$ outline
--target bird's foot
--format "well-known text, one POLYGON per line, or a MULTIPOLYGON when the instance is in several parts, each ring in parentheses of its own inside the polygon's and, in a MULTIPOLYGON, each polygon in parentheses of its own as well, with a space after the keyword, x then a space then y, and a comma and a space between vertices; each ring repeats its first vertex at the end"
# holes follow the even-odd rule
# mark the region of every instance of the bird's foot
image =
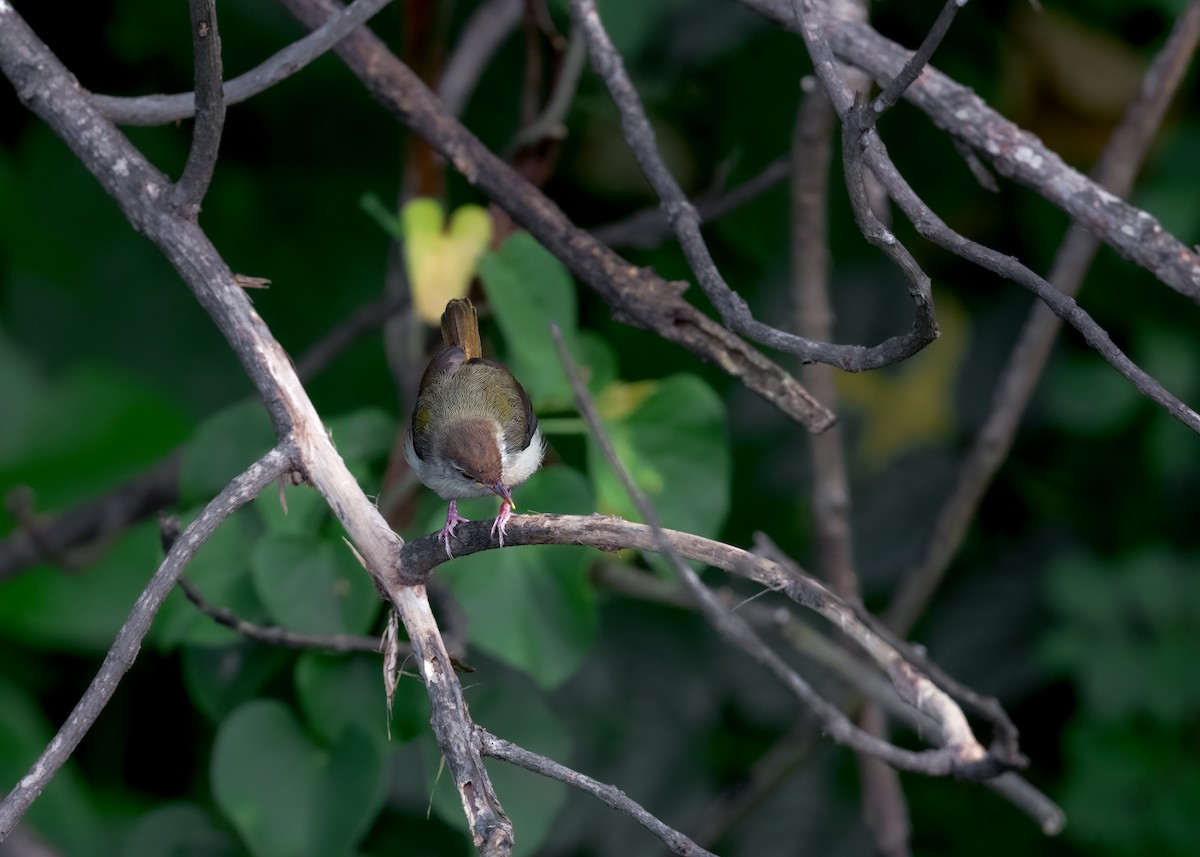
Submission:
POLYGON ((467 522, 470 520, 459 515, 457 510, 456 501, 451 500, 449 506, 445 525, 438 534, 438 539, 444 542, 445 549, 448 557, 452 559, 453 555, 451 549, 450 541, 458 524, 467 522))
POLYGON ((491 529, 492 535, 498 537, 499 546, 502 548, 504 544, 505 530, 507 521, 512 515, 513 505, 507 499, 502 502, 500 511, 495 520, 491 529))

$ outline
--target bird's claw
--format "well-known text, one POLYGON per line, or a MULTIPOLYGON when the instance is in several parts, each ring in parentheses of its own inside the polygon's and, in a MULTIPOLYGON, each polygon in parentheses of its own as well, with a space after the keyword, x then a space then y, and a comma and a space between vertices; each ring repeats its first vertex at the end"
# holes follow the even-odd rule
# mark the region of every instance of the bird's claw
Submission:
POLYGON ((500 511, 492 525, 491 531, 493 536, 497 537, 500 548, 504 547, 504 541, 506 524, 508 520, 512 515, 512 505, 506 500, 502 503, 500 511))
POLYGON ((438 539, 443 542, 448 558, 453 559, 450 541, 458 524, 470 521, 458 514, 456 502, 451 500, 449 506, 445 525, 438 534, 438 539))

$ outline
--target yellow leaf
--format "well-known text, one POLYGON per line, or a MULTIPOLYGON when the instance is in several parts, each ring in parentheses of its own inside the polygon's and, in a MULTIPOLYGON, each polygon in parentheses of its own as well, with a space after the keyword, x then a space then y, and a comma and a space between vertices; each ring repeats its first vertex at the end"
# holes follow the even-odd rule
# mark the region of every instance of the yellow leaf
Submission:
POLYGON ((865 415, 859 451, 867 467, 879 468, 896 456, 924 444, 943 440, 952 435, 956 424, 954 389, 970 335, 969 321, 961 305, 946 294, 938 294, 936 304, 942 336, 916 355, 901 363, 884 369, 856 374, 840 374, 837 381, 839 392, 846 402, 857 406, 865 415))
POLYGON ((406 264, 415 307, 420 318, 428 324, 436 327, 448 301, 465 296, 480 259, 491 241, 492 221, 487 211, 480 206, 466 205, 456 210, 450 220, 449 229, 444 229, 444 212, 439 202, 428 198, 417 198, 406 204, 401 214, 406 254, 406 264))

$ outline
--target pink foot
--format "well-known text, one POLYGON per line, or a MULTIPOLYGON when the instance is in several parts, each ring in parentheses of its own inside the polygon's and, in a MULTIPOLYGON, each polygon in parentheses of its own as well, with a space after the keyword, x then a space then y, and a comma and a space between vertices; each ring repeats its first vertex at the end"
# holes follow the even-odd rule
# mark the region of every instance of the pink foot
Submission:
POLYGON ((499 545, 502 549, 504 545, 505 528, 508 520, 512 515, 512 504, 506 499, 502 504, 501 509, 494 522, 491 531, 493 535, 498 537, 499 545))
POLYGON ((470 520, 459 515, 457 510, 456 501, 451 499, 448 509, 446 523, 442 530, 438 533, 438 539, 444 542, 445 549, 448 557, 453 558, 450 541, 458 524, 467 522, 470 520))

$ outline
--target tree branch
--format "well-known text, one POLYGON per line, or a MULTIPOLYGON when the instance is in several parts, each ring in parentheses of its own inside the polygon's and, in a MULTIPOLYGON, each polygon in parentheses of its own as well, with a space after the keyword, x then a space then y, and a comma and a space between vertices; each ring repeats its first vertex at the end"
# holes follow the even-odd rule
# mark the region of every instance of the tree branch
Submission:
MULTIPOLYGON (((263 488, 275 481, 293 467, 293 451, 277 447, 237 477, 211 501, 177 541, 138 599, 108 652, 97 675, 51 743, 45 748, 27 775, 18 782, 0 804, 0 842, 4 839, 76 748, 111 699, 122 677, 133 664, 154 617, 197 550, 236 509, 254 499, 263 488)), ((10 26, 0 4, 0 31, 10 26)))
POLYGON ((726 282, 717 269, 701 233, 699 216, 658 154, 655 136, 640 100, 596 11, 594 0, 571 0, 572 17, 587 39, 593 66, 604 82, 618 110, 624 136, 661 203, 689 265, 708 298, 730 330, 766 346, 797 355, 804 361, 828 363, 849 371, 863 371, 903 360, 920 350, 938 335, 929 294, 929 283, 912 258, 885 229, 864 230, 864 235, 898 264, 910 280, 917 316, 912 329, 903 336, 893 337, 873 347, 833 344, 787 333, 755 320, 746 302, 726 282))
MULTIPOLYGON (((362 25, 389 4, 392 0, 355 0, 322 26, 275 54, 255 68, 224 83, 223 88, 226 106, 244 101, 291 76, 325 53, 348 33, 362 25)), ((195 114, 195 93, 126 97, 92 94, 92 102, 106 118, 118 125, 157 125, 168 124, 190 118, 195 114)))
POLYGON ((195 97, 196 113, 190 151, 182 174, 173 189, 174 201, 183 215, 193 220, 198 216, 201 202, 211 182, 218 156, 226 109, 223 97, 221 47, 214 0, 189 0, 193 49, 195 65, 195 97))
MULTIPOLYGON (((552 326, 553 337, 580 411, 606 459, 648 523, 655 548, 668 558, 708 622, 726 639, 742 648, 815 712, 826 731, 835 740, 858 751, 868 753, 900 768, 937 775, 953 771, 958 776, 976 779, 992 778, 1019 761, 1019 754, 1009 754, 1005 760, 987 753, 977 742, 961 710, 937 687, 902 659, 893 647, 864 632, 866 627, 855 617, 856 630, 847 629, 846 619, 853 612, 814 580, 781 569, 797 588, 793 592, 807 591, 809 599, 799 601, 829 618, 835 614, 843 630, 884 668, 903 700, 932 718, 939 725, 946 743, 942 749, 916 753, 904 750, 859 729, 835 706, 825 700, 781 658, 767 646, 745 620, 725 607, 682 559, 679 543, 667 535, 655 510, 622 465, 602 425, 599 414, 556 326, 552 326)), ((788 586, 781 579, 773 589, 788 586)))
MULTIPOLYGON (((693 204, 701 221, 708 222, 718 219, 781 184, 790 175, 792 162, 786 155, 771 162, 760 172, 743 183, 726 191, 715 189, 706 192, 695 198, 693 204)), ((592 236, 609 246, 645 249, 654 247, 673 234, 672 228, 667 216, 661 206, 655 205, 620 220, 590 229, 592 236)))
POLYGON ((497 737, 477 725, 476 732, 483 754, 508 762, 545 777, 564 783, 594 796, 611 808, 628 815, 660 838, 674 854, 716 857, 683 834, 665 824, 615 786, 604 784, 548 758, 497 737))
POLYGON ((133 226, 146 234, 164 253, 228 340, 263 399, 279 437, 295 445, 296 465, 319 491, 346 530, 381 592, 385 592, 404 623, 431 700, 433 729, 462 802, 475 844, 486 853, 510 852, 513 832, 493 789, 474 738, 468 710, 423 587, 402 585, 397 561, 403 544, 356 482, 333 445, 289 358, 252 306, 230 270, 197 224, 167 204, 168 181, 93 107, 86 92, 7 3, 0 3, 0 66, 14 84, 19 97, 57 133, 115 199, 133 226))
MULTIPOLYGON (((943 504, 919 560, 906 571, 883 618, 899 635, 907 635, 937 590, 968 532, 984 495, 1012 447, 1021 418, 1049 358, 1061 324, 1055 313, 1039 302, 1031 309, 997 385, 989 412, 959 470, 955 486, 943 504)), ((1169 37, 1144 76, 1141 86, 1106 146, 1092 174, 1092 180, 1119 196, 1127 195, 1200 41, 1200 2, 1193 0, 1178 18, 1169 37)), ((1059 248, 1047 279, 1056 289, 1071 298, 1078 293, 1100 243, 1095 234, 1071 228, 1059 248)))
MULTIPOLYGON (((1060 156, 1046 147, 1036 136, 1020 128, 987 106, 973 91, 927 65, 922 75, 905 92, 904 97, 928 115, 937 127, 982 153, 1001 174, 1037 192, 1129 260, 1155 274, 1160 281, 1194 300, 1200 301, 1200 255, 1164 230, 1153 216, 1127 203, 1064 163, 1060 156)), ((822 0, 738 0, 784 28, 802 35, 812 54, 815 42, 828 46, 829 52, 872 75, 879 82, 895 79, 907 60, 910 52, 876 32, 869 24, 847 15, 844 4, 822 0)), ((814 66, 821 69, 814 52, 814 66)))
MULTIPOLYGON (((654 332, 718 366, 811 431, 820 431, 831 423, 834 415, 818 403, 798 382, 761 353, 681 299, 679 285, 666 282, 651 271, 635 267, 570 222, 556 205, 523 179, 451 117, 415 75, 374 36, 359 29, 334 49, 374 96, 400 120, 433 144, 461 174, 484 192, 612 307, 615 319, 654 332)), ((280 0, 292 13, 312 27, 322 22, 338 7, 327 0, 280 0)))

